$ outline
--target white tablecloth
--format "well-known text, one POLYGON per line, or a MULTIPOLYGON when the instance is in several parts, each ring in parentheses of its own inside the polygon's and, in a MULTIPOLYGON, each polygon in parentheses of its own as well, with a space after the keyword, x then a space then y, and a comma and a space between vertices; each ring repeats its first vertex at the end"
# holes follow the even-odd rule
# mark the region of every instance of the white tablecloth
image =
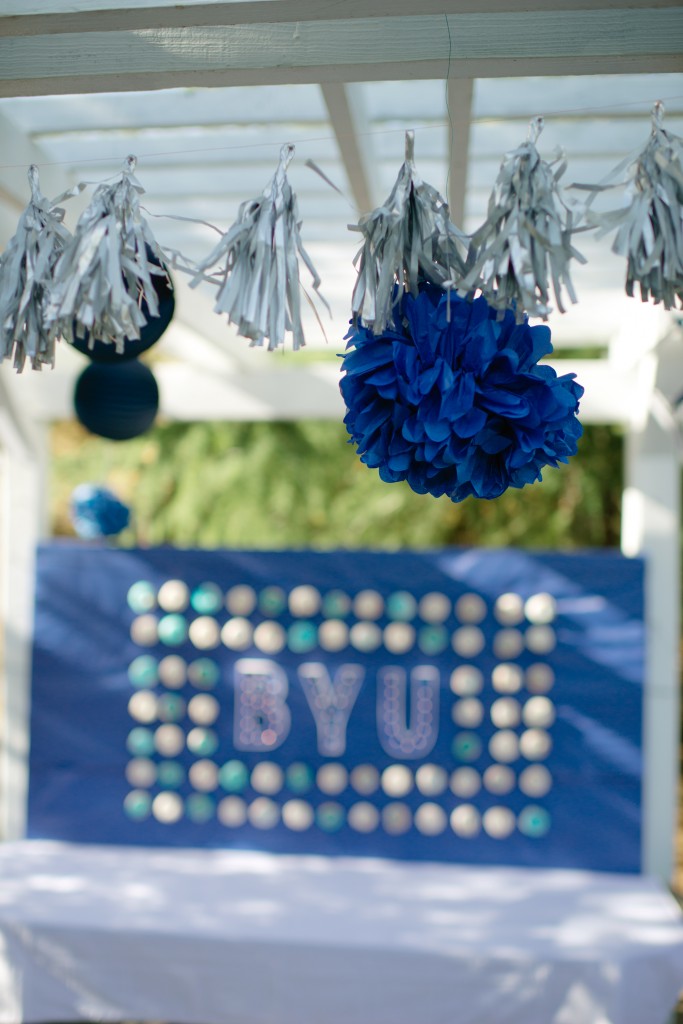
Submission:
POLYGON ((196 1024, 663 1024, 683 984, 683 924, 674 900, 657 882, 646 878, 555 870, 548 871, 237 852, 86 846, 34 841, 0 846, 0 1021, 163 1020, 196 1024))

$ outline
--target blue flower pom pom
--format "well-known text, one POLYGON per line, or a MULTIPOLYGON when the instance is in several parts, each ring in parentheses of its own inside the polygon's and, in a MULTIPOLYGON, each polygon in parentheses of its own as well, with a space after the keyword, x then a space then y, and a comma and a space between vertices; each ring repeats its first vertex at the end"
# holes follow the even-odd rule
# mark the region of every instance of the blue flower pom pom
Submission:
POLYGON ((541 478, 542 468, 564 462, 575 453, 582 428, 576 416, 583 389, 570 373, 559 377, 550 365, 537 365, 540 358, 552 351, 549 328, 515 323, 514 313, 507 311, 501 321, 483 297, 470 302, 431 285, 422 285, 417 296, 405 294, 396 310, 395 325, 377 337, 359 321, 350 329, 340 388, 347 408, 346 427, 363 463, 378 470, 385 483, 406 480, 413 490, 460 501, 471 495, 492 500, 511 487, 520 488, 541 478))
POLYGON ((109 489, 93 484, 85 483, 76 487, 72 493, 70 507, 71 520, 78 537, 90 540, 118 534, 128 526, 130 521, 130 510, 109 489))

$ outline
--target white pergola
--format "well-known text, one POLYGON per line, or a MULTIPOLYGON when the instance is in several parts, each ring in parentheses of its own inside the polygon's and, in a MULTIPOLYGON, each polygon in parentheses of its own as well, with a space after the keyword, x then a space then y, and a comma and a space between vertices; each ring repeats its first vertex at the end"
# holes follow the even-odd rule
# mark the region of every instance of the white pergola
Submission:
MULTIPOLYGON (((328 2, 321 0, 170 0, 3 0, 0 20, 0 243, 6 243, 27 200, 26 168, 36 162, 46 194, 116 173, 127 153, 135 154, 149 212, 231 225, 240 202, 259 193, 275 169, 280 145, 293 141, 298 153, 289 175, 299 197, 303 239, 323 279, 322 291, 333 307, 324 338, 312 314, 306 320, 308 347, 303 354, 253 351, 212 310, 212 290, 191 290, 178 274, 175 321, 154 350, 164 416, 185 420, 342 418, 337 359, 348 318, 357 237, 346 226, 386 197, 403 159, 403 132, 415 128, 417 165, 422 176, 448 195, 454 220, 470 232, 481 222, 502 153, 524 140, 527 120, 540 112, 547 119, 540 150, 563 146, 570 164, 565 181, 597 181, 646 140, 652 103, 663 99, 668 129, 683 135, 683 7, 675 0, 398 0, 328 2), (304 165, 309 157, 339 186, 342 196, 304 165)), ((626 432, 627 476, 623 510, 623 551, 647 557, 648 658, 645 715, 645 869, 668 879, 672 866, 678 766, 679 496, 681 437, 675 409, 683 388, 683 339, 679 316, 623 296, 624 262, 589 234, 576 243, 590 262, 574 274, 580 303, 550 321, 556 349, 596 348, 597 359, 562 359, 562 372, 573 369, 584 386, 583 421, 621 424, 626 432)), ((33 553, 43 531, 44 424, 71 416, 74 381, 86 360, 62 344, 53 373, 14 375, 9 366, 0 369, 5 713, 3 835, 16 838, 23 831, 33 553)), ((207 252, 217 236, 204 225, 160 217, 151 221, 159 241, 196 259, 207 252)), ((71 202, 72 223, 84 202, 71 202)))

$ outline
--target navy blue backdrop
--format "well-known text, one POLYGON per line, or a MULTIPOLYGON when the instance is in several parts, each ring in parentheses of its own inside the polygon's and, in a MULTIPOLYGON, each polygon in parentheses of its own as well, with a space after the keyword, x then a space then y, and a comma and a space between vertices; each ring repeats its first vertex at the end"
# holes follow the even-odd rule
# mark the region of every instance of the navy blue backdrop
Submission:
POLYGON ((493 550, 450 550, 425 553, 184 551, 171 549, 118 550, 55 542, 39 550, 34 646, 28 835, 91 842, 241 847, 283 851, 638 871, 640 864, 641 711, 644 636, 641 562, 610 553, 565 555, 493 550))

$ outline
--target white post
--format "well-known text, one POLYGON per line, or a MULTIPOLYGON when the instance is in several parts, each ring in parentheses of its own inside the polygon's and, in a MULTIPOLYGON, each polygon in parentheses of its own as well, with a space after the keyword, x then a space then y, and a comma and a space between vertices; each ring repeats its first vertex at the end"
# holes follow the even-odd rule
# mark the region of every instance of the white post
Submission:
MULTIPOLYGON (((646 666, 643 739, 644 754, 642 870, 670 883, 674 859, 674 838, 677 821, 680 729, 679 669, 680 591, 680 437, 673 420, 669 423, 651 413, 641 427, 632 426, 626 436, 625 459, 625 485, 622 510, 622 549, 626 555, 645 557, 646 666)), ((664 360, 660 363, 658 379, 666 369, 664 360)))
POLYGON ((2 473, 0 480, 2 491, 0 551, 3 658, 0 679, 0 833, 1 839, 18 839, 25 835, 28 786, 28 762, 30 731, 30 690, 34 603, 35 551, 44 525, 44 446, 37 430, 16 412, 4 382, 0 376, 0 443, 2 473))

